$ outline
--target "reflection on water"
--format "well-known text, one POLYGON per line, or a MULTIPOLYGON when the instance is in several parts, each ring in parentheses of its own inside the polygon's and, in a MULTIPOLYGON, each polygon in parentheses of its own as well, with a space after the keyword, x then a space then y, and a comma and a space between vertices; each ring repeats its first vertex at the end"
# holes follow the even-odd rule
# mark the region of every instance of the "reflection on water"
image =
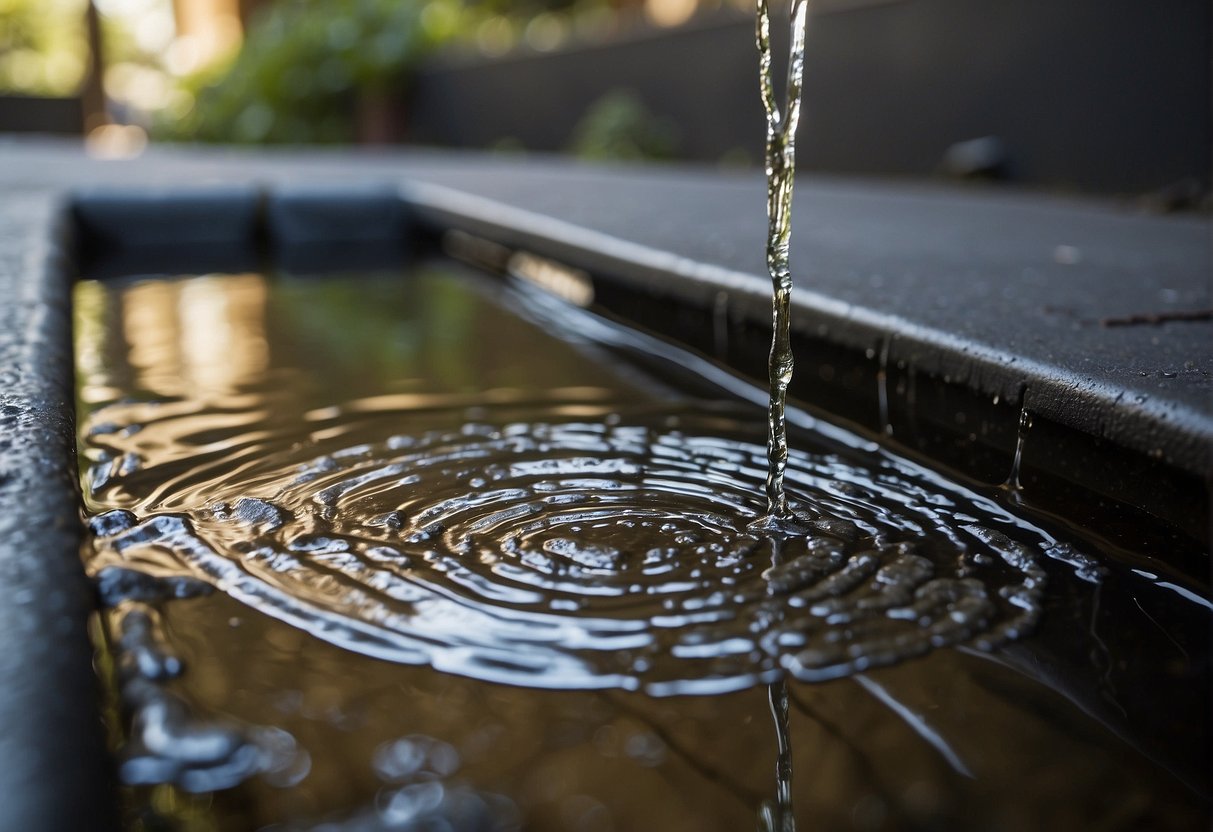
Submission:
POLYGON ((89 383, 81 391, 86 401, 100 402, 141 389, 169 396, 186 391, 198 396, 211 396, 234 392, 261 379, 268 366, 268 346, 264 329, 268 291, 263 276, 252 274, 199 277, 185 282, 148 281, 129 286, 119 309, 113 307, 111 298, 95 289, 96 284, 86 283, 78 295, 83 330, 78 340, 79 366, 89 383))
MULTIPOLYGON (((1201 810, 1139 756, 1108 764, 1071 793, 1024 771, 1035 752, 1075 767, 1119 739, 1056 694, 1037 691, 1000 653, 998 663, 949 651, 880 672, 873 669, 957 643, 991 649, 1032 629, 1047 601, 1084 604, 1103 578, 1089 558, 994 503, 837 431, 798 437, 786 479, 795 522, 779 532, 752 529, 765 507, 762 411, 721 397, 709 403, 684 392, 680 380, 638 368, 583 337, 599 323, 521 308, 518 294, 459 274, 428 274, 313 280, 247 275, 78 288, 82 471, 96 539, 84 556, 102 591, 121 664, 154 670, 118 674, 133 719, 127 758, 188 790, 196 759, 180 760, 181 741, 142 756, 154 711, 178 713, 174 737, 219 729, 230 751, 247 746, 251 781, 200 804, 152 791, 179 818, 199 810, 221 827, 332 822, 339 828, 411 828, 442 821, 452 828, 696 829, 792 826, 794 815, 838 828, 930 828, 960 813, 1053 826, 1063 806, 1111 787, 1153 811, 1165 796, 1181 819, 1201 810), (156 672, 152 648, 184 660, 184 674, 156 672), (145 642, 121 641, 140 614, 156 624, 145 642), (392 780, 381 771, 394 754, 417 768, 392 780), (1032 714, 1000 694, 1019 685, 1031 692, 1032 714), (791 780, 791 750, 813 777, 791 780), (975 720, 969 700, 1006 717, 975 720)), ((679 367, 692 359, 666 350, 663 358, 679 367)), ((203 768, 235 765, 217 754, 203 768)))
POLYGON ((764 801, 759 816, 760 823, 759 827, 762 832, 795 832, 795 819, 793 807, 791 739, 789 735, 789 698, 787 682, 782 681, 769 685, 769 702, 775 726, 777 753, 775 768, 776 780, 776 794, 773 800, 764 801))
POLYGON ((898 460, 820 446, 788 455, 787 487, 794 518, 778 530, 759 527, 765 465, 761 428, 748 407, 662 395, 599 368, 566 344, 518 318, 509 333, 504 308, 465 288, 462 305, 444 302, 453 290, 441 281, 418 279, 410 292, 420 310, 439 309, 437 320, 413 313, 418 338, 398 351, 403 358, 424 343, 442 361, 400 379, 408 391, 335 399, 357 377, 343 372, 331 390, 322 364, 300 385, 274 384, 280 367, 266 364, 264 279, 245 275, 225 297, 218 279, 138 284, 124 295, 122 313, 138 399, 97 400, 111 379, 85 380, 82 394, 94 407, 85 425, 89 507, 109 510, 88 569, 164 573, 176 568, 321 638, 369 656, 534 687, 620 687, 658 694, 716 693, 776 678, 784 669, 811 681, 846 675, 966 640, 993 646, 1029 628, 1038 616, 1047 538, 986 502, 942 487, 898 460), (513 355, 507 379, 464 379, 485 368, 471 345, 513 355), (162 314, 196 307, 204 311, 164 321, 162 314), (566 355, 550 369, 539 356, 566 355), (249 344, 251 358, 230 354, 249 344))
MULTIPOLYGON (((364 816, 390 787, 375 770, 381 745, 419 734, 452 746, 461 760, 450 779, 488 800, 507 798, 523 829, 670 830, 721 832, 756 828, 756 815, 776 799, 777 748, 766 686, 714 697, 653 697, 619 691, 547 691, 497 685, 422 668, 371 661, 325 643, 218 594, 164 606, 165 629, 188 666, 180 689, 199 713, 235 715, 249 723, 285 729, 311 756, 310 774, 292 788, 275 787, 256 777, 237 789, 194 798, 157 789, 141 792, 149 804, 173 806, 176 814, 212 818, 211 830, 259 829, 274 823, 293 829, 364 816)), ((868 675, 913 713, 925 718, 975 776, 969 778, 851 678, 818 685, 789 683, 788 738, 797 763, 792 786, 798 829, 1197 829, 1205 812, 1202 802, 1064 697, 984 657, 940 652, 868 675)))

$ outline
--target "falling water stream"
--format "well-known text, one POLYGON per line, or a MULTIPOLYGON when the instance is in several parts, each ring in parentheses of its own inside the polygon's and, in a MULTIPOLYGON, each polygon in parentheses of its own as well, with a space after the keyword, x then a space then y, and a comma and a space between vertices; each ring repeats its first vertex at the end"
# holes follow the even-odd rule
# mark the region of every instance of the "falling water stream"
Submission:
POLYGON ((790 514, 784 486, 788 452, 785 410, 788 386, 791 382, 794 364, 790 333, 791 296, 793 285, 789 263, 792 200, 795 174, 795 141, 801 106, 808 0, 793 0, 791 11, 790 45, 784 108, 778 105, 772 71, 769 6, 767 0, 757 0, 756 37, 759 56, 761 98, 766 116, 765 169, 767 180, 768 233, 766 247, 766 262, 773 283, 772 302, 773 331, 769 361, 770 400, 768 410, 768 471, 766 481, 768 515, 775 520, 786 520, 790 514))
MULTIPOLYGON (((759 54, 760 92, 766 118, 765 167, 767 182, 768 236, 766 246, 767 265, 772 281, 772 338, 768 365, 769 387, 767 450, 768 467, 765 485, 767 512, 763 525, 778 526, 792 517, 785 489, 788 454, 786 399, 794 368, 790 329, 792 281, 789 260, 792 203, 795 172, 795 141, 801 106, 808 0, 792 0, 790 19, 790 44, 783 113, 777 103, 773 76, 769 0, 757 0, 756 41, 759 54)), ((791 750, 787 740, 788 697, 784 682, 771 685, 771 705, 779 747, 776 768, 777 798, 764 817, 764 825, 773 832, 792 832, 795 826, 791 784, 791 750)), ((772 570, 783 568, 776 544, 772 570)))

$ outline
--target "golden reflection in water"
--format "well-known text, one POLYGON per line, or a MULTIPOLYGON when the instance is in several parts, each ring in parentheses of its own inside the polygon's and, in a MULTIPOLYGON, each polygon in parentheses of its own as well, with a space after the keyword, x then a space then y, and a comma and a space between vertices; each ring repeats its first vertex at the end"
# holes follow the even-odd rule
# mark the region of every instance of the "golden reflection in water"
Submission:
POLYGON ((152 281, 136 284, 119 294, 107 294, 103 288, 82 286, 78 296, 82 371, 86 384, 85 399, 92 402, 105 397, 95 386, 109 386, 114 382, 98 372, 101 356, 126 351, 119 362, 135 370, 140 388, 159 395, 172 396, 187 392, 196 396, 230 394, 259 380, 270 362, 265 327, 268 292, 264 276, 252 274, 196 278, 186 281, 152 281), (104 302, 96 297, 118 298, 122 344, 101 344, 106 332, 94 320, 104 302))
POLYGON ((156 282, 137 285, 124 294, 122 306, 122 335, 127 347, 127 363, 139 371, 144 384, 152 390, 163 395, 175 393, 180 385, 182 366, 179 334, 181 321, 178 320, 176 298, 179 286, 166 282, 156 282))
POLYGON ((207 390, 230 392, 259 378, 268 365, 269 357, 265 331, 265 322, 268 292, 265 277, 256 273, 188 281, 179 284, 178 310, 184 375, 193 384, 207 390))
POLYGON ((73 309, 75 350, 77 377, 81 386, 80 395, 85 402, 95 402, 113 398, 120 394, 112 360, 107 360, 107 345, 110 335, 108 308, 111 298, 98 281, 82 281, 75 286, 73 309))

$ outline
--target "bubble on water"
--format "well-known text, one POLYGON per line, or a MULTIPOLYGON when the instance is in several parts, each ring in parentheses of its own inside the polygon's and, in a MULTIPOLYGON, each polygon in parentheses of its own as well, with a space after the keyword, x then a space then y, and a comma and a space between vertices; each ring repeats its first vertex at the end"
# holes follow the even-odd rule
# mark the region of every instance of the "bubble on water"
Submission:
POLYGON ((221 504, 214 509, 215 516, 221 519, 229 519, 263 531, 273 531, 280 528, 290 520, 290 514, 271 502, 261 499, 241 497, 233 505, 221 504))
POLYGON ((88 527, 91 533, 97 537, 108 537, 128 529, 138 522, 138 518, 130 511, 116 509, 114 510, 106 511, 89 518, 88 527))
POLYGON ((127 601, 153 602, 202 596, 212 592, 213 588, 210 584, 187 575, 173 575, 159 576, 136 570, 115 566, 102 568, 95 576, 95 585, 102 607, 111 608, 127 601))
POLYGON ((373 757, 373 767, 379 778, 388 783, 404 782, 420 777, 427 779, 439 779, 449 777, 457 771, 461 763, 460 757, 455 748, 447 743, 422 735, 412 735, 378 746, 373 757))
POLYGON ((152 785, 172 783, 189 792, 200 793, 229 788, 257 774, 273 785, 288 786, 299 782, 310 769, 310 757, 287 732, 277 728, 244 724, 230 719, 210 719, 200 715, 165 683, 181 674, 184 665, 167 644, 156 609, 137 602, 127 602, 118 621, 119 638, 114 646, 119 687, 124 708, 130 715, 130 728, 120 755, 118 774, 127 785, 152 785))

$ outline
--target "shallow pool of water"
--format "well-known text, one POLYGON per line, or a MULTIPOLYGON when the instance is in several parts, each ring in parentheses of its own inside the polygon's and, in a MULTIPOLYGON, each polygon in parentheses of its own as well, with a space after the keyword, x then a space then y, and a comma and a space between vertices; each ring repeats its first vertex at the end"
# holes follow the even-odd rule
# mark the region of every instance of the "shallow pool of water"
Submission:
POLYGON ((102 592, 114 687, 125 712, 123 777, 138 789, 130 811, 200 829, 338 823, 340 828, 729 829, 794 817, 807 827, 875 829, 948 828, 1183 828, 1207 816, 1208 604, 1141 553, 1133 560, 1007 509, 993 489, 964 488, 841 429, 798 413, 787 480, 796 522, 765 525, 763 394, 701 359, 520 286, 436 264, 404 274, 223 275, 81 284, 76 295, 82 477, 94 534, 83 555, 102 592), (777 738, 795 761, 790 800, 779 798, 777 738), (773 721, 769 703, 787 698, 788 719, 773 721))

